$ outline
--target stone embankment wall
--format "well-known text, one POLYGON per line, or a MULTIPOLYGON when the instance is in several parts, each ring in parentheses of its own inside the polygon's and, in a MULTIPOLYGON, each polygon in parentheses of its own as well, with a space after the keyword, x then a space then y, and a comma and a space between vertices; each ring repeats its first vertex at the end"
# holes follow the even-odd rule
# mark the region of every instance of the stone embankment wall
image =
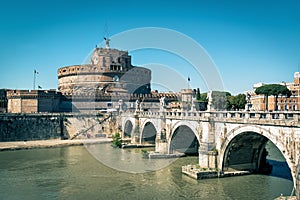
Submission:
POLYGON ((53 113, 46 114, 38 113, 33 114, 0 114, 0 142, 7 141, 41 140, 50 139, 64 139, 85 138, 106 137, 111 134, 116 132, 119 129, 113 118, 109 114, 103 115, 95 114, 53 113))
POLYGON ((0 117, 0 141, 13 141, 30 140, 53 139, 60 138, 62 135, 63 137, 64 129, 62 125, 62 120, 59 115, 51 114, 2 114, 0 117))
POLYGON ((108 137, 117 132, 118 132, 118 124, 117 126, 116 120, 114 116, 109 114, 105 114, 107 115, 74 115, 65 117, 63 124, 64 124, 65 131, 67 134, 69 139, 91 138, 108 137))

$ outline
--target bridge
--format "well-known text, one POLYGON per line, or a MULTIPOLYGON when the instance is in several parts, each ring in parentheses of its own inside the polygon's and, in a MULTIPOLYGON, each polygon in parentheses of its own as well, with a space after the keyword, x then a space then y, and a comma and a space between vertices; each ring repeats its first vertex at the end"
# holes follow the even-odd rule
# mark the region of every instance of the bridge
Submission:
POLYGON ((137 144, 142 144, 146 143, 155 144, 155 151, 164 154, 182 153, 199 155, 199 163, 200 167, 217 169, 221 172, 225 172, 231 170, 246 170, 254 172, 262 170, 266 167, 266 158, 267 154, 265 148, 267 143, 271 143, 277 147, 285 159, 290 169, 296 191, 299 199, 300 188, 299 190, 300 178, 299 172, 300 164, 300 112, 284 112, 220 111, 201 111, 193 112, 189 111, 175 112, 157 111, 159 112, 141 111, 133 113, 122 113, 119 118, 119 126, 122 131, 122 138, 131 138, 131 142, 137 144))

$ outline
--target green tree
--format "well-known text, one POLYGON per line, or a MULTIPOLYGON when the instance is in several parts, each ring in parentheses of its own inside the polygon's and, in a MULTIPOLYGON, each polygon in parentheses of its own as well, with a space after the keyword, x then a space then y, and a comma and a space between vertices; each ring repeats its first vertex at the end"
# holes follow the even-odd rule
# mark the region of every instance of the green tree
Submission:
POLYGON ((199 101, 202 102, 208 102, 207 95, 207 93, 204 93, 200 94, 200 97, 199 101))
POLYGON ((255 93, 258 95, 264 95, 265 103, 265 109, 268 110, 268 97, 271 95, 272 87, 271 85, 265 85, 261 86, 257 88, 256 87, 255 93))
POLYGON ((239 94, 235 96, 232 96, 228 91, 226 94, 226 109, 229 110, 235 110, 244 109, 245 107, 246 102, 246 98, 245 94, 239 94))
POLYGON ((196 100, 199 101, 201 97, 200 90, 201 89, 197 88, 196 95, 196 100))
POLYGON ((271 94, 275 96, 275 106, 276 104, 275 108, 276 112, 278 109, 278 96, 281 95, 288 97, 290 97, 292 93, 291 92, 287 87, 279 84, 272 84, 273 86, 273 90, 272 88, 271 94))
POLYGON ((226 105, 225 106, 227 110, 231 110, 234 109, 234 96, 228 95, 226 97, 226 105))
POLYGON ((235 96, 234 97, 234 102, 233 102, 236 109, 244 109, 247 102, 246 101, 246 95, 244 94, 239 94, 235 96))
POLYGON ((278 84, 267 84, 269 85, 264 85, 260 87, 256 88, 255 93, 259 95, 259 94, 263 94, 265 99, 265 106, 266 110, 269 110, 268 105, 268 98, 270 95, 274 95, 275 97, 275 102, 276 106, 275 109, 276 111, 278 107, 277 104, 277 100, 279 95, 284 95, 288 97, 291 96, 291 91, 285 86, 278 84))
POLYGON ((116 148, 121 148, 122 146, 122 139, 119 133, 116 133, 116 134, 112 136, 113 141, 112 142, 112 146, 116 148))

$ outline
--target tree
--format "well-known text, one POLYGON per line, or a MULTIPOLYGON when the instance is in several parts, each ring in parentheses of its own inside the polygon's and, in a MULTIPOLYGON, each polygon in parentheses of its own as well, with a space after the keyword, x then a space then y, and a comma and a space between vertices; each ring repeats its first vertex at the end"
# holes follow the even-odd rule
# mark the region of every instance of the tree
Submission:
POLYGON ((226 96, 226 109, 229 110, 235 110, 244 109, 245 107, 246 102, 246 98, 245 94, 239 94, 235 96, 233 96, 229 93, 227 91, 226 96))
POLYGON ((200 101, 204 102, 208 102, 207 93, 204 93, 200 94, 200 101))
POLYGON ((261 86, 257 88, 256 87, 255 93, 258 95, 262 95, 260 94, 264 95, 265 103, 265 109, 268 110, 268 98, 271 94, 272 88, 272 86, 268 85, 264 85, 262 86, 261 86))
POLYGON ((121 148, 122 146, 122 139, 119 133, 116 133, 116 134, 112 136, 113 141, 112 142, 112 146, 115 148, 121 148))
POLYGON ((291 91, 285 86, 278 84, 267 84, 269 85, 264 85, 260 87, 256 88, 255 93, 259 95, 259 94, 263 94, 265 99, 265 107, 267 111, 268 109, 268 98, 270 95, 274 95, 275 97, 275 102, 276 106, 275 109, 276 111, 278 107, 277 104, 277 100, 279 95, 284 95, 288 97, 292 96, 291 95, 291 91))
POLYGON ((234 99, 234 104, 237 109, 244 109, 247 102, 246 99, 246 95, 244 94, 239 94, 235 96, 234 99))
POLYGON ((288 97, 290 97, 292 93, 291 92, 287 87, 279 84, 272 84, 273 86, 273 90, 272 88, 271 94, 275 96, 275 106, 276 104, 275 108, 276 112, 278 109, 278 96, 281 95, 288 97))
POLYGON ((196 95, 196 100, 199 101, 201 97, 200 90, 201 89, 197 88, 196 95))
POLYGON ((231 110, 234 109, 234 96, 231 96, 231 93, 230 95, 226 95, 226 105, 225 106, 227 110, 231 110))

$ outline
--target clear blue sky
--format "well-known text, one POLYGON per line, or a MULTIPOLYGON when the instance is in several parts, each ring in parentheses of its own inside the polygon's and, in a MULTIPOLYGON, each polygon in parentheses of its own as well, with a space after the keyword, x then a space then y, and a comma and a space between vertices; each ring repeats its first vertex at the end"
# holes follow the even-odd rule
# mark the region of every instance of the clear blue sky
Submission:
MULTIPOLYGON (((1 47, 0 62, 1 67, 0 80, 0 88, 32 89, 34 68, 40 71, 36 82, 45 89, 57 88, 57 69, 64 66, 82 63, 86 56, 92 51, 96 44, 100 44, 105 33, 105 26, 107 22, 109 35, 113 35, 133 28, 150 27, 160 27, 176 30, 192 38, 205 48, 216 64, 223 80, 225 89, 235 94, 251 89, 253 84, 259 82, 271 83, 284 81, 289 82, 293 80, 293 75, 300 64, 300 1, 188 1, 164 1, 160 0, 144 1, 81 1, 77 0, 67 1, 52 0, 48 1, 17 0, 15 1, 2 1, 0 9, 0 43, 1 47)), ((152 52, 143 51, 141 52, 132 52, 133 64, 138 65, 151 62, 164 64, 164 60, 169 58, 162 53, 160 57, 152 52)), ((191 76, 191 87, 202 87, 188 70, 183 70, 186 76, 191 76)), ((166 63, 170 65, 176 65, 175 61, 166 63)))

